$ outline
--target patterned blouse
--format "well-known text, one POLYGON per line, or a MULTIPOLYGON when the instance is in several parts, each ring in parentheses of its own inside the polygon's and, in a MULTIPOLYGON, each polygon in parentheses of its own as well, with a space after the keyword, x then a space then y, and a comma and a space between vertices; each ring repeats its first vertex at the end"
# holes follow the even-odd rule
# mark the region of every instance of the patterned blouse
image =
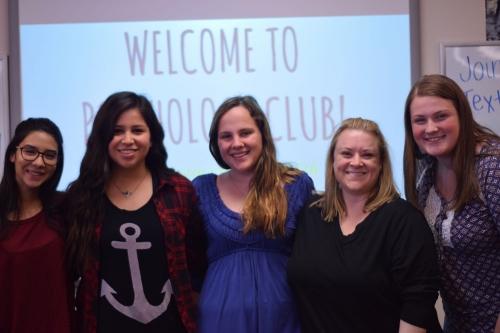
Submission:
POLYGON ((417 187, 419 206, 424 208, 425 216, 433 231, 438 250, 442 289, 441 294, 446 314, 444 332, 479 332, 492 333, 500 310, 500 140, 495 140, 484 146, 476 158, 475 167, 480 189, 479 197, 466 203, 461 210, 455 211, 448 209, 449 204, 434 187, 435 169, 435 159, 428 157, 423 159, 417 179, 417 187))

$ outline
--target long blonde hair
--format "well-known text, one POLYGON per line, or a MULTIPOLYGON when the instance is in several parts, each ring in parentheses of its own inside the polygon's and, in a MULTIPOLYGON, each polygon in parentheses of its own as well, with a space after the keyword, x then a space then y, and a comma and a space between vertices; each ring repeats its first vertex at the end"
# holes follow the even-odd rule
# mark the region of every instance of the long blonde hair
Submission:
POLYGON ((377 183, 374 188, 367 201, 364 208, 366 212, 372 212, 384 204, 398 197, 398 193, 393 180, 391 164, 386 142, 384 137, 377 124, 373 121, 361 118, 350 118, 344 120, 333 136, 328 152, 326 163, 325 186, 325 193, 312 205, 319 205, 322 209, 322 217, 328 222, 334 221, 335 217, 345 215, 346 211, 346 207, 340 187, 334 173, 334 155, 335 149, 338 139, 342 132, 348 129, 360 130, 370 134, 376 138, 378 146, 381 164, 381 168, 377 183))
POLYGON ((221 156, 218 144, 218 130, 220 121, 223 115, 236 106, 241 106, 247 109, 258 128, 262 137, 262 153, 255 167, 255 172, 250 184, 250 188, 244 204, 242 216, 244 225, 243 232, 247 233, 252 230, 260 229, 269 237, 285 234, 285 226, 288 204, 284 185, 290 183, 300 174, 300 170, 292 168, 278 162, 276 158, 276 151, 272 137, 270 127, 266 117, 256 100, 251 96, 237 96, 225 100, 214 115, 209 134, 209 150, 219 165, 226 170, 230 168, 221 156))

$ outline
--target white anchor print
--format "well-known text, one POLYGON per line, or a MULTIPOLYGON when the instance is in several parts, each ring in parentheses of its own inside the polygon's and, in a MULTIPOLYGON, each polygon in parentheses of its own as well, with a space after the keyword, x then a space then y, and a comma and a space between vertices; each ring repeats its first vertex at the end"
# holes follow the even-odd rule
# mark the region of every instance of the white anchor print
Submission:
POLYGON ((159 305, 155 306, 151 305, 146 298, 143 288, 142 279, 140 273, 137 251, 151 248, 151 242, 136 242, 141 233, 140 227, 132 223, 125 223, 120 228, 120 234, 125 240, 124 242, 118 241, 112 241, 111 246, 117 249, 126 249, 128 257, 134 295, 134 300, 132 305, 126 306, 122 304, 114 298, 113 294, 117 293, 103 278, 100 297, 104 296, 111 305, 118 311, 123 314, 144 324, 147 324, 165 312, 170 301, 173 290, 170 280, 167 280, 161 291, 164 295, 163 301, 159 305), (130 235, 125 232, 127 228, 133 229, 133 233, 130 235))

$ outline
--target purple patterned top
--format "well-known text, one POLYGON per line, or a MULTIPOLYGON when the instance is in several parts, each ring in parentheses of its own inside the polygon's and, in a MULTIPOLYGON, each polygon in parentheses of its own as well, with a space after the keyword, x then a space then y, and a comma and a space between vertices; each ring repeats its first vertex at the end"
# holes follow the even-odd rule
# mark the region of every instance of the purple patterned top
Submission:
POLYGON ((442 284, 441 294, 446 314, 444 332, 483 332, 492 333, 500 310, 500 141, 496 140, 484 146, 476 159, 476 174, 478 178, 481 192, 478 199, 471 200, 459 211, 448 210, 448 202, 434 189, 435 160, 429 157, 422 160, 417 181, 418 200, 434 233, 437 245, 442 284))

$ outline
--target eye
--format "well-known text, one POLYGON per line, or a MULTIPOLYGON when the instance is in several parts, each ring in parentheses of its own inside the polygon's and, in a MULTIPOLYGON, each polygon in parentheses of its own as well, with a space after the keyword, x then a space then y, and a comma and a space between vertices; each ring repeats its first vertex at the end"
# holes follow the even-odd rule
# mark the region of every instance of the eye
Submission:
POLYGON ((49 150, 45 152, 44 153, 45 159, 50 160, 56 160, 57 158, 57 152, 53 150, 49 150))
POLYGON ((426 122, 425 118, 421 117, 417 117, 419 118, 414 118, 413 121, 414 124, 416 124, 420 125, 425 124, 425 120, 426 122))
POLYGON ((218 138, 220 140, 227 140, 231 138, 231 134, 226 132, 221 132, 223 133, 219 133, 218 138))
POLYGON ((436 119, 440 121, 444 120, 448 118, 448 115, 445 113, 440 113, 436 115, 436 119))
POLYGON ((341 151, 340 154, 341 156, 346 157, 351 157, 352 155, 353 154, 349 151, 341 151))
POLYGON ((254 131, 249 129, 245 129, 247 130, 242 130, 240 133, 241 136, 243 137, 247 137, 251 135, 251 133, 252 135, 254 131))
POLYGON ((114 135, 118 135, 123 134, 124 131, 123 128, 119 127, 115 127, 113 131, 114 135))
POLYGON ((375 156, 375 154, 373 153, 365 153, 361 156, 365 159, 373 159, 375 156))
POLYGON ((140 127, 136 128, 134 128, 133 127, 132 132, 136 134, 141 134, 145 132, 145 129, 140 127))
POLYGON ((23 155, 30 156, 30 157, 38 155, 38 150, 35 148, 31 146, 26 146, 22 148, 23 155))

